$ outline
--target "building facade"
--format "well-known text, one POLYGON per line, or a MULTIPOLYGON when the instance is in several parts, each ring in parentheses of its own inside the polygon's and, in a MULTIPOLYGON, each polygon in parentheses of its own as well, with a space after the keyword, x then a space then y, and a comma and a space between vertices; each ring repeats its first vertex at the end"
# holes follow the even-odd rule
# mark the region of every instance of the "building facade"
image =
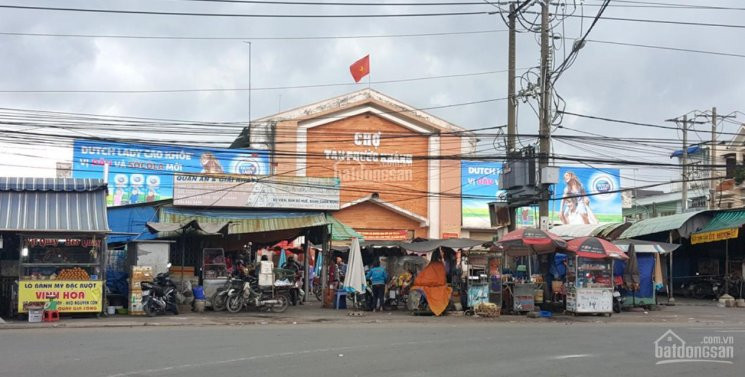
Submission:
POLYGON ((473 152, 475 140, 464 129, 404 104, 375 90, 366 89, 276 114, 252 122, 250 128, 240 136, 244 147, 271 150, 272 174, 282 176, 335 177, 341 181, 340 209, 333 216, 358 231, 368 240, 400 240, 417 238, 444 238, 461 236, 461 159, 473 152))

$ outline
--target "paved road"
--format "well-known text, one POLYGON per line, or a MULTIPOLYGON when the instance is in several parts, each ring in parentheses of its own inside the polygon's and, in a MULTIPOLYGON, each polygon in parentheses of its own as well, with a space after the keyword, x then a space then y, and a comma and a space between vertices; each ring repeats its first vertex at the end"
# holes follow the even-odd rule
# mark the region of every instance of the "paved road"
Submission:
POLYGON ((277 376, 328 377, 335 376, 412 376, 589 376, 741 376, 745 367, 745 328, 686 325, 646 324, 569 324, 551 323, 519 324, 478 322, 466 325, 393 323, 383 323, 356 325, 347 324, 325 325, 170 327, 143 327, 131 328, 8 330, 0 332, 0 376, 16 377, 37 376, 73 377, 126 377, 277 376), (698 343, 703 336, 733 337, 735 354, 734 364, 708 363, 683 363, 656 365, 653 342, 670 328, 690 343, 698 343))

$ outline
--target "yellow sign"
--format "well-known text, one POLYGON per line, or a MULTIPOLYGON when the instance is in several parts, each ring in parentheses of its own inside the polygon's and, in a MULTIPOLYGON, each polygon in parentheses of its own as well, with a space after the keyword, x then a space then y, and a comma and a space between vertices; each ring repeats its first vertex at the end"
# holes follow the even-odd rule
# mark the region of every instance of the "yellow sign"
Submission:
POLYGON ((696 244, 719 241, 728 239, 737 238, 739 233, 739 228, 731 228, 727 229, 701 233, 691 235, 691 244, 696 244))
POLYGON ((53 280, 36 280, 32 281, 27 280, 19 282, 18 312, 27 312, 28 305, 41 305, 50 301, 50 297, 54 297, 54 300, 57 304, 57 310, 70 313, 79 312, 98 312, 102 311, 103 291, 103 283, 100 281, 75 281, 53 280))

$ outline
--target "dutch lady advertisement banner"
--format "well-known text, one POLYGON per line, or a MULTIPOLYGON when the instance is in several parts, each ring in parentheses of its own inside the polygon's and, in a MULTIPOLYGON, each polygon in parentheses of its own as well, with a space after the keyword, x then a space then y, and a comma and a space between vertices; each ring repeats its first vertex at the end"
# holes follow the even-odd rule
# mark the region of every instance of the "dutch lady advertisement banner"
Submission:
POLYGON ((586 167, 560 167, 559 183, 553 186, 553 199, 551 205, 550 222, 565 224, 602 224, 622 221, 622 197, 620 191, 620 169, 599 169, 586 167))
POLYGON ((141 203, 173 198, 175 173, 235 174, 243 176, 256 176, 269 174, 269 158, 266 152, 241 149, 230 149, 138 144, 81 140, 75 140, 73 150, 73 177, 103 179, 104 165, 109 165, 108 183, 109 187, 108 206, 116 206, 141 203))

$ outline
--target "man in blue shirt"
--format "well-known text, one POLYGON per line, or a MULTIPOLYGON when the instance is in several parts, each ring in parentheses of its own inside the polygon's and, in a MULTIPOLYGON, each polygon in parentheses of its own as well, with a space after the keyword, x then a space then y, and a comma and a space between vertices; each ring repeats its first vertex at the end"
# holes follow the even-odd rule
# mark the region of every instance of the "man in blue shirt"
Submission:
POLYGON ((366 278, 371 281, 373 294, 373 311, 382 311, 383 307, 385 291, 385 285, 388 278, 386 270, 382 267, 380 265, 379 261, 376 261, 373 268, 366 273, 366 278))

